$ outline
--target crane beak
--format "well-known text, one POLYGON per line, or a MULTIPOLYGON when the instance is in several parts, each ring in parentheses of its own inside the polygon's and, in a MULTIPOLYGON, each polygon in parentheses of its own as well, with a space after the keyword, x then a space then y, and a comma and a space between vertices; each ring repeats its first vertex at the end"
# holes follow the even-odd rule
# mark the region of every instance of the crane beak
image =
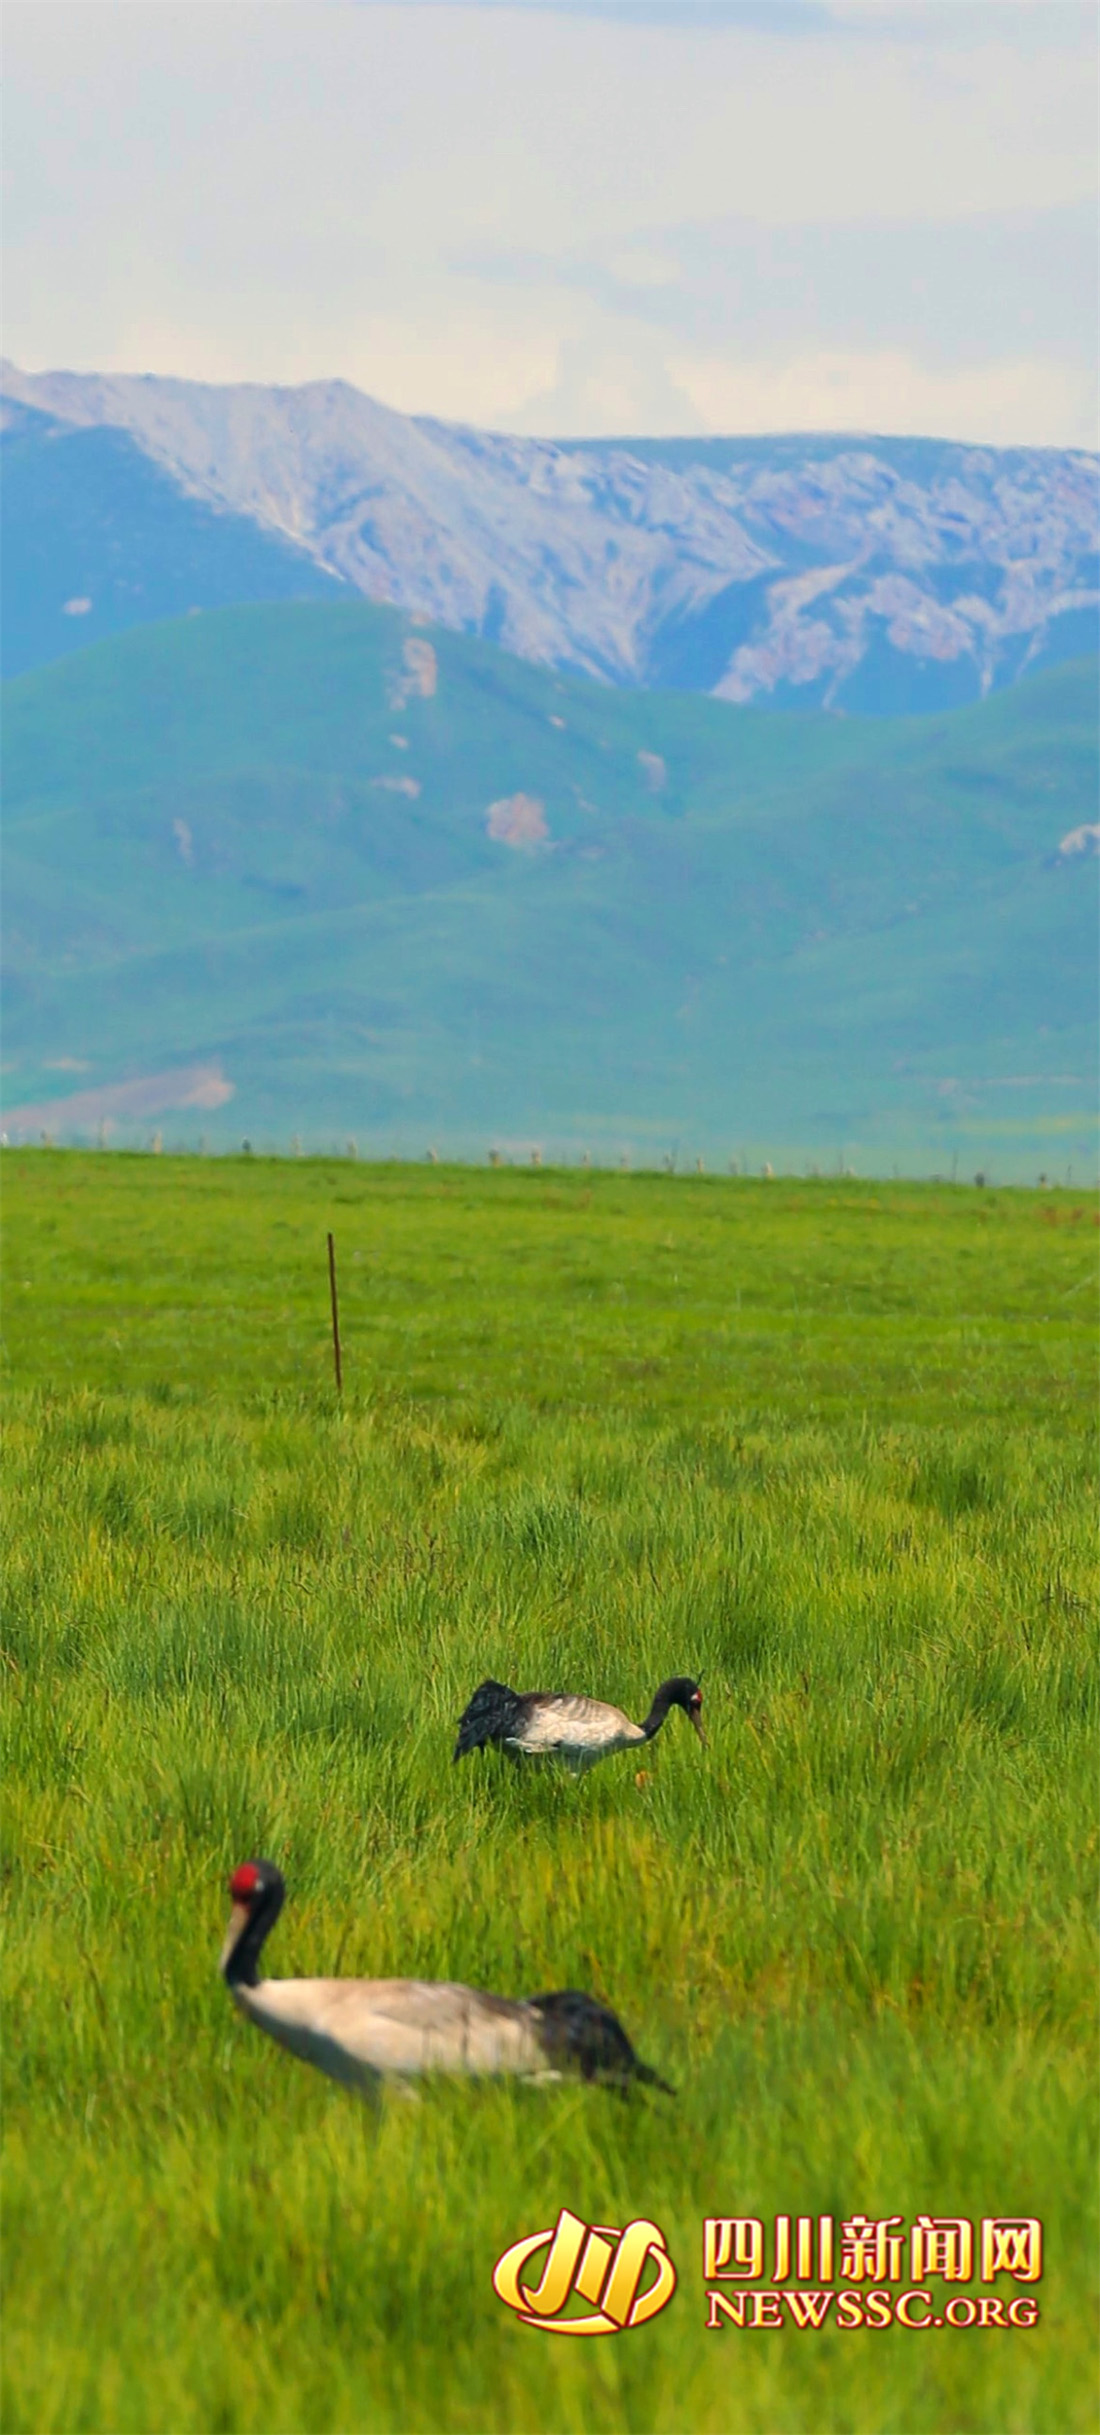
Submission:
POLYGON ((693 1708, 689 1712, 691 1722, 702 1746, 706 1748, 707 1736, 702 1720, 701 1711, 693 1708))

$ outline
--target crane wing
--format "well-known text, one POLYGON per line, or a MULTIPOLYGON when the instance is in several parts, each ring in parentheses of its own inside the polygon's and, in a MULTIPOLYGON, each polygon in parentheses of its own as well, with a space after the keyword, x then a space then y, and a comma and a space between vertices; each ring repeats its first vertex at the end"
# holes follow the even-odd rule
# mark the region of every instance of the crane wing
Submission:
POLYGON ((615 1706, 581 1696, 558 1694, 529 1705, 524 1721, 521 1746, 527 1753, 549 1752, 594 1757, 645 1741, 644 1731, 615 1706))
POLYGON ((250 2016, 280 2042, 340 2079, 355 2080, 386 2072, 418 2073, 436 2070, 479 2074, 544 2070, 546 2061, 534 2022, 524 2006, 450 1982, 343 1980, 264 1981, 255 1989, 240 1990, 250 2016))

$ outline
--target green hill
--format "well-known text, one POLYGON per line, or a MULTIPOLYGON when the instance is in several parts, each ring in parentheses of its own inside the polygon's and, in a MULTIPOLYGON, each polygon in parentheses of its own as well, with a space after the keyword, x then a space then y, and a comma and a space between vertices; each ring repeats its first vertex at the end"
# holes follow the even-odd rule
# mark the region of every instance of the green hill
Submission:
POLYGON ((226 610, 141 629, 14 682, 6 689, 6 1102, 11 1130, 33 1129, 49 1105, 59 1133, 159 1116, 170 1138, 319 1140, 352 1133, 363 1147, 483 1151, 492 1139, 569 1151, 822 1159, 940 1166, 956 1155, 1008 1174, 1090 1158, 1095 995, 1095 861, 1062 841, 1096 819, 1095 663, 1065 663, 983 703, 942 717, 861 723, 817 713, 772 714, 679 695, 629 694, 556 675, 383 607, 306 604, 226 610), (222 1105, 184 1111, 168 1074, 220 1072, 222 1105))

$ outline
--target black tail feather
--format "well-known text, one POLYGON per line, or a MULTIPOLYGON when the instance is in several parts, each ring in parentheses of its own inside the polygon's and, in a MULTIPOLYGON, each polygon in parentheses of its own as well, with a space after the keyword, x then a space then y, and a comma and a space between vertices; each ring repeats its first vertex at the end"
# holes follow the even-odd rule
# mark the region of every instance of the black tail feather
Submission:
POLYGON ((490 1678, 482 1682, 475 1691, 459 1721, 453 1761, 486 1744, 499 1744, 518 1724, 522 1709, 522 1698, 506 1686, 490 1678))
POLYGON ((540 2035, 550 2062, 579 2070, 583 2079, 609 2081, 624 2089, 632 2080, 654 2087, 673 2097, 677 2093, 664 2079, 638 2057, 616 2014, 585 1993, 571 1989, 541 1994, 526 2000, 540 2017, 540 2035))

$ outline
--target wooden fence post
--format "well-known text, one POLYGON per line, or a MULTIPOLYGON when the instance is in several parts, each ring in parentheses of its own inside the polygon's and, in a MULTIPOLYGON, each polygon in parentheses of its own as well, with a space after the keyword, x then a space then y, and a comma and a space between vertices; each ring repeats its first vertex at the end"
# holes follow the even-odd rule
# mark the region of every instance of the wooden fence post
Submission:
POLYGON ((327 1237, 335 1375, 337 1393, 342 1395, 342 1371, 334 1238, 330 1231, 327 1237))

